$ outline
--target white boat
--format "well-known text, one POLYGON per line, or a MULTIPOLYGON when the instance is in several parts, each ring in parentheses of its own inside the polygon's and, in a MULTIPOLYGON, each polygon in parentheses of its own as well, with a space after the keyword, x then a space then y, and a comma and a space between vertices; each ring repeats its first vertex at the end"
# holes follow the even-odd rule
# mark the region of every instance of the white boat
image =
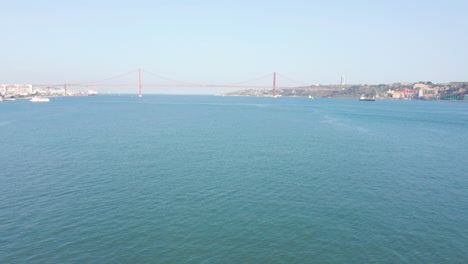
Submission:
POLYGON ((39 97, 35 97, 31 99, 30 102, 36 103, 49 102, 50 102, 50 99, 48 98, 39 97))
POLYGON ((94 96, 98 94, 98 92, 94 90, 88 90, 87 94, 89 95, 87 96, 94 96))
POLYGON ((310 99, 314 99, 314 97, 310 95, 309 96, 308 98, 310 99))
POLYGON ((363 95, 359 98, 359 101, 375 101, 375 97, 374 97, 370 98, 372 97, 367 97, 363 95))

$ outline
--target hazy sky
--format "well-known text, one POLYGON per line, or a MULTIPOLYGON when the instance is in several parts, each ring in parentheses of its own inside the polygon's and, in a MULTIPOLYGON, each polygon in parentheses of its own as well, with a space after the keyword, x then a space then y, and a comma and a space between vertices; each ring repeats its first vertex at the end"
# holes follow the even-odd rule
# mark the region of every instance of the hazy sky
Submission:
MULTIPOLYGON (((105 78, 141 68, 177 80, 196 83, 231 83, 246 80, 273 72, 278 72, 293 79, 312 84, 339 84, 341 74, 345 75, 348 83, 380 83, 430 81, 437 82, 468 81, 468 1, 439 0, 347 1, 252 0, 144 1, 93 0, 89 1, 0 0, 1 19, 0 28, 2 39, 0 43, 1 60, 0 69, 0 83, 72 83, 105 78)), ((266 79, 263 83, 271 83, 271 79, 266 79)))

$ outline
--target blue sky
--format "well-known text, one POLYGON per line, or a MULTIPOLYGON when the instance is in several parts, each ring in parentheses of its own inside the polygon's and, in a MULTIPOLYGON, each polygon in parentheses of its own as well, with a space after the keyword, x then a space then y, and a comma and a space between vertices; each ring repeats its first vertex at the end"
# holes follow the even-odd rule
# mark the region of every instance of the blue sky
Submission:
POLYGON ((377 1, 300 1, 296 0, 282 1, 243 0, 231 1, 106 1, 39 1, 2 1, 0 7, 2 13, 0 50, 1 54, 0 83, 69 83, 100 79, 141 68, 177 80, 196 83, 229 83, 246 80, 273 72, 278 72, 293 79, 312 84, 338 84, 341 74, 345 75, 348 83, 380 83, 430 81, 437 82, 468 81, 468 21, 466 17, 468 1, 377 1))

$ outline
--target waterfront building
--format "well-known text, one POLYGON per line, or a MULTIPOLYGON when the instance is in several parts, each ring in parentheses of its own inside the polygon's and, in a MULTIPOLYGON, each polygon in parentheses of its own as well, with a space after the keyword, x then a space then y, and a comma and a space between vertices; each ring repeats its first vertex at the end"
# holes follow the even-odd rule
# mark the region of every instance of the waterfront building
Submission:
POLYGON ((388 92, 391 96, 392 98, 397 99, 411 99, 415 96, 414 95, 418 93, 418 91, 416 90, 412 90, 405 87, 403 90, 389 90, 388 92))
POLYGON ((4 95, 28 95, 32 93, 32 85, 30 84, 2 84, 4 85, 0 85, 0 93, 4 95))

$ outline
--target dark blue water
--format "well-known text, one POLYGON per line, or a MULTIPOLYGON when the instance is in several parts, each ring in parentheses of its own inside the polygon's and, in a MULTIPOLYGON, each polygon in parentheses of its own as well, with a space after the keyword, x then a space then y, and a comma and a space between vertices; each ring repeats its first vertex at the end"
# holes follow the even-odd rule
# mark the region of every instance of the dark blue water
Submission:
POLYGON ((51 103, 33 104, 25 100, 0 103, 0 263, 468 263, 468 104, 452 102, 387 101, 363 102, 353 99, 255 98, 200 96, 148 96, 141 98, 126 96, 51 98, 51 103))

